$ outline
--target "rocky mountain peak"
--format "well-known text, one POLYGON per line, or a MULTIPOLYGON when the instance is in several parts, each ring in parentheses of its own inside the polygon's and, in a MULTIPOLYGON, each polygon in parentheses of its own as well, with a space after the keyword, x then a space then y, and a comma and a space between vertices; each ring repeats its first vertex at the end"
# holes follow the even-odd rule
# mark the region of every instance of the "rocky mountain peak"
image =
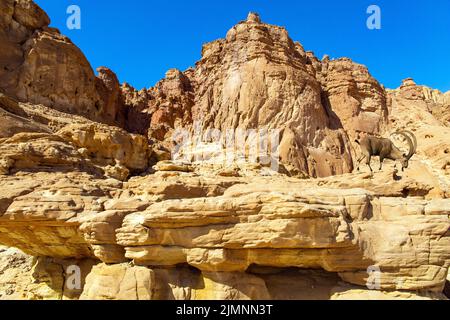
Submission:
POLYGON ((400 88, 411 87, 416 86, 416 84, 413 78, 407 78, 402 81, 402 84, 400 88))
POLYGON ((246 21, 250 23, 261 23, 261 19, 259 14, 254 12, 250 12, 248 15, 247 19, 246 21))

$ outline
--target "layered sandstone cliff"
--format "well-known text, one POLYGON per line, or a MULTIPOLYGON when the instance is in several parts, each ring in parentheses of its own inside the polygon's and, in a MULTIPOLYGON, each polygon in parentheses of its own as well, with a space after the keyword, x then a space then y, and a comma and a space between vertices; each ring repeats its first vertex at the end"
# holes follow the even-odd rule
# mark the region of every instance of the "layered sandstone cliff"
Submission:
MULTIPOLYGON (((1 2, 0 29, 0 166, 0 244, 10 248, 0 248, 0 299, 415 299, 443 299, 450 261, 450 212, 449 95, 407 81, 397 90, 387 90, 370 75, 367 68, 348 59, 319 59, 291 39, 285 29, 263 23, 255 13, 228 31, 226 38, 204 45, 200 62, 186 72, 172 70, 153 88, 138 91, 127 84, 120 84, 111 69, 99 68, 97 77, 78 48, 49 25, 48 16, 30 0, 9 0, 1 2), (189 133, 263 128, 280 131, 277 141, 278 171, 252 161, 171 161, 176 141, 174 134, 182 128, 189 133), (387 162, 382 173, 354 172, 354 163, 360 152, 353 141, 362 134, 388 135, 400 129, 412 130, 417 137, 419 150, 404 173, 393 172, 393 162, 387 162), (80 270, 80 286, 68 286, 71 270, 80 270)), ((223 141, 206 138, 189 146, 191 160, 211 147, 218 155, 228 151, 223 141)), ((245 136, 241 144, 251 143, 252 136, 245 136)))

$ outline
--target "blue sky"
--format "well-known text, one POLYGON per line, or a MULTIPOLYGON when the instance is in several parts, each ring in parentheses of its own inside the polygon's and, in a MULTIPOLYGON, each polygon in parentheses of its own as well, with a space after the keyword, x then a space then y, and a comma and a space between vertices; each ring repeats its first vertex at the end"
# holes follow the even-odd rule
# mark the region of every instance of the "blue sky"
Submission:
POLYGON ((166 1, 144 0, 114 1, 98 0, 35 0, 50 16, 52 26, 56 27, 82 49, 93 67, 106 66, 115 71, 121 82, 128 82, 137 88, 150 87, 162 78, 168 69, 173 68, 184 70, 199 61, 202 44, 225 36, 226 32, 238 22, 245 19, 249 11, 259 12, 263 21, 272 24, 285 26, 294 40, 302 43, 306 50, 313 50, 319 58, 328 53, 333 58, 348 57, 359 63, 367 65, 372 75, 388 88, 397 88, 405 77, 413 77, 417 83, 426 85, 445 91, 450 90, 450 0, 348 0, 344 1, 310 0, 230 0, 226 1, 204 0, 176 0, 166 1), (81 30, 69 30, 66 26, 66 8, 73 3, 81 8, 81 30), (371 3, 381 7, 382 30, 370 30, 365 26, 369 15, 365 12, 371 3))

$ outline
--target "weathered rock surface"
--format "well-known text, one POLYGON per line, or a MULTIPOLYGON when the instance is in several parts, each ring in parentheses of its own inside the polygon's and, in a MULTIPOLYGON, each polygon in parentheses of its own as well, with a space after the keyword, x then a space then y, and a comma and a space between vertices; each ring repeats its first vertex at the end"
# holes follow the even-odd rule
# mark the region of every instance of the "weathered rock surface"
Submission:
MULTIPOLYGON (((0 247, 0 299, 322 299, 443 299, 450 265, 450 169, 448 113, 448 95, 417 85, 409 78, 398 90, 385 90, 364 67, 347 59, 321 60, 290 39, 285 29, 263 23, 255 13, 231 29, 225 38, 205 45, 197 66, 184 72, 172 70, 153 88, 139 91, 118 81, 112 70, 101 68, 97 78, 82 54, 68 39, 49 27, 49 18, 31 1, 8 0, 0 2, 0 87, 6 94, 0 94, 0 244, 8 247, 0 247), (200 122, 200 129, 279 129, 280 172, 275 172, 260 164, 170 160, 176 129, 185 128, 192 134, 200 122), (359 151, 351 142, 361 134, 388 135, 401 129, 413 131, 418 139, 418 151, 405 172, 392 172, 392 162, 387 162, 382 173, 351 172, 359 151), (75 286, 71 274, 79 270, 81 282, 75 286)), ((191 157, 224 145, 207 141, 191 150, 191 157)))
MULTIPOLYGON (((142 134, 148 124, 148 135, 155 140, 163 140, 162 149, 171 149, 173 129, 184 128, 195 132, 198 127, 203 132, 207 130, 238 130, 255 129, 280 130, 280 152, 281 161, 291 173, 313 176, 327 176, 351 172, 353 168, 351 144, 349 138, 355 138, 355 132, 381 133, 386 128, 387 112, 387 95, 384 89, 369 73, 366 68, 347 59, 319 61, 312 53, 306 52, 300 44, 292 41, 284 28, 266 24, 250 15, 247 21, 243 21, 231 29, 224 38, 204 45, 201 60, 196 63, 196 67, 183 72, 171 70, 155 88, 138 92, 126 86, 123 91, 133 119, 128 125, 133 130, 142 134)), ((244 137, 242 143, 251 143, 251 137, 244 137)), ((225 141, 217 141, 223 146, 225 141)))
POLYGON ((342 126, 348 135, 353 152, 358 147, 354 144, 354 140, 359 137, 359 133, 366 133, 378 135, 384 134, 388 129, 387 125, 388 115, 388 105, 389 99, 384 88, 372 77, 365 66, 357 64, 346 58, 339 59, 330 61, 326 56, 320 63, 312 56, 313 65, 316 69, 316 73, 321 82, 324 91, 322 101, 332 115, 332 120, 333 126, 337 127, 342 126))
POLYGON ((0 300, 72 300, 79 299, 85 284, 85 278, 92 268, 97 262, 87 259, 82 261, 70 260, 61 260, 50 258, 40 257, 34 258, 23 253, 16 249, 2 249, 0 246, 0 300), (80 271, 80 284, 71 281, 70 276, 67 272, 71 270, 70 267, 76 265, 80 271), (70 286, 73 282, 74 286, 70 286))
POLYGON ((184 265, 196 268, 183 270, 214 286, 207 290, 217 293, 208 296, 204 291, 193 293, 188 297, 232 298, 221 294, 224 280, 242 298, 271 298, 265 282, 251 273, 256 266, 302 270, 321 269, 346 282, 363 288, 369 279, 368 268, 375 266, 380 269, 379 289, 386 291, 422 291, 439 293, 443 291, 450 262, 449 212, 450 200, 437 198, 431 192, 432 186, 415 184, 406 178, 380 189, 374 181, 388 179, 383 173, 364 183, 365 174, 354 174, 328 181, 328 185, 322 180, 300 180, 285 177, 223 178, 215 177, 214 182, 195 173, 173 172, 168 177, 160 173, 147 177, 137 177, 124 184, 110 180, 93 179, 86 174, 84 182, 81 174, 53 173, 53 179, 42 183, 36 182, 49 173, 22 173, 2 179, 8 186, 8 193, 3 195, 4 210, 0 219, 0 242, 9 246, 15 246, 34 256, 50 256, 60 259, 96 259, 109 264, 132 262, 137 267, 129 270, 123 266, 102 271, 106 266, 89 275, 83 298, 155 298, 153 287, 162 285, 154 276, 166 268, 184 265), (409 188, 423 195, 404 198, 403 192, 409 188), (138 285, 133 282, 135 271, 142 275, 142 283, 138 285), (333 188, 347 182, 350 188, 333 188), (227 279, 234 274, 240 284, 227 279), (117 280, 110 273, 117 274, 117 280))
POLYGON ((5 93, 22 101, 37 104, 43 104, 61 111, 87 116, 94 120, 113 125, 124 125, 124 115, 122 106, 114 95, 119 95, 119 85, 112 85, 115 75, 108 75, 104 68, 99 70, 99 77, 96 77, 88 61, 78 47, 56 29, 48 27, 51 19, 31 0, 6 0, 1 3, 0 26, 0 89, 5 93))
POLYGON ((150 167, 152 151, 149 147, 147 137, 131 134, 120 128, 93 122, 83 117, 64 113, 39 105, 40 106, 19 103, 14 100, 3 95, 0 99, 0 110, 5 116, 0 119, 2 126, 0 133, 0 173, 5 174, 20 171, 82 171, 101 176, 105 176, 125 180, 132 173, 138 173, 146 171, 150 167))

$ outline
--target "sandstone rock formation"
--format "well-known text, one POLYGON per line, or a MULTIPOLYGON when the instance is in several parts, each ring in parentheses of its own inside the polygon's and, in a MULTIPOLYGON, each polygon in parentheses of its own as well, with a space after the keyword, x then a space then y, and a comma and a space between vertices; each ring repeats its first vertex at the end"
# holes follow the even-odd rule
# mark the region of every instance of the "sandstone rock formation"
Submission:
MULTIPOLYGON (((321 60, 290 39, 285 29, 263 23, 256 13, 229 30, 225 38, 204 45, 201 60, 188 71, 170 70, 154 88, 138 90, 119 82, 111 69, 99 68, 97 78, 83 55, 69 40, 50 27, 47 15, 30 0, 8 0, 0 2, 0 64, 0 224, 0 246, 0 272, 0 299, 140 299, 444 299, 450 264, 450 214, 449 95, 407 81, 397 90, 387 90, 372 77, 366 68, 347 59, 321 60), (170 158, 175 146, 174 134, 183 127, 191 134, 198 130, 256 129, 279 129, 280 170, 276 172, 262 164, 250 162, 176 161, 170 158), (382 173, 354 172, 353 165, 359 152, 352 140, 363 134, 388 135, 404 128, 416 133, 419 148, 405 173, 393 172, 393 162, 387 163, 382 173), (72 274, 79 274, 79 283, 72 283, 72 274)), ((222 141, 204 141, 191 148, 189 156, 226 149, 222 141)))
POLYGON ((111 173, 113 177, 123 180, 127 178, 131 172, 137 173, 146 171, 150 164, 151 151, 148 145, 148 140, 142 136, 131 134, 122 129, 93 122, 85 118, 79 116, 63 113, 46 107, 27 104, 20 104, 10 98, 0 94, 0 113, 5 116, 0 119, 2 126, 0 133, 0 172, 4 174, 25 170, 61 170, 70 171, 75 169, 92 173, 101 172, 111 173))
POLYGON ((387 95, 384 89, 368 72, 366 68, 347 59, 319 61, 311 52, 306 52, 300 44, 292 41, 284 28, 262 23, 259 17, 251 13, 248 18, 231 29, 225 38, 204 45, 201 58, 194 69, 189 69, 183 73, 177 70, 170 70, 164 79, 152 89, 137 91, 126 85, 123 91, 129 115, 128 129, 143 134, 147 131, 150 137, 164 141, 163 149, 169 148, 174 129, 182 127, 194 131, 194 123, 198 123, 202 130, 213 129, 226 130, 266 128, 280 130, 280 159, 292 173, 300 172, 312 176, 326 176, 351 172, 353 168, 352 149, 348 137, 355 138, 355 132, 381 133, 386 128, 387 114, 387 95))
POLYGON ((124 125, 123 109, 114 95, 119 95, 119 88, 113 84, 115 76, 110 75, 103 69, 99 70, 99 77, 96 77, 89 63, 81 51, 68 38, 64 36, 56 29, 48 27, 50 20, 46 13, 31 0, 4 0, 0 5, 1 10, 0 21, 0 82, 3 93, 22 101, 45 105, 69 113, 86 115, 92 119, 109 124, 124 125))
MULTIPOLYGON (((285 296, 283 284, 295 281, 301 287, 304 281, 318 284, 323 289, 309 297, 334 298, 355 297, 354 292, 367 292, 366 283, 371 281, 367 271, 372 265, 380 269, 379 290, 393 299, 397 291, 415 293, 422 297, 438 297, 446 282, 450 253, 448 249, 450 244, 448 210, 450 201, 432 196, 433 186, 408 179, 383 185, 390 178, 381 172, 373 180, 364 174, 353 174, 329 179, 304 181, 285 177, 223 178, 173 171, 163 171, 151 176, 134 178, 123 185, 91 179, 83 182, 80 175, 69 176, 53 174, 51 185, 31 185, 44 174, 22 174, 20 182, 8 177, 3 181, 9 186, 11 203, 0 218, 1 243, 17 247, 34 256, 50 256, 63 262, 77 258, 76 264, 96 264, 88 276, 80 298, 92 299, 113 298, 120 299, 213 298, 309 298, 300 293, 285 296), (87 189, 87 181, 91 181, 91 188, 87 189), (405 192, 411 195, 404 199, 405 192), (128 265, 131 260, 135 268, 128 265)), ((54 292, 57 297, 65 292, 54 292)))
POLYGON ((450 92, 443 94, 437 90, 432 90, 426 87, 416 85, 412 79, 406 79, 400 88, 389 92, 392 102, 390 106, 390 118, 391 126, 398 129, 403 129, 407 128, 415 133, 421 147, 418 151, 418 155, 423 161, 421 162, 427 162, 439 171, 440 180, 444 181, 448 179, 448 175, 450 168, 450 152, 448 135, 450 135, 448 114, 450 104, 448 99, 450 92))

